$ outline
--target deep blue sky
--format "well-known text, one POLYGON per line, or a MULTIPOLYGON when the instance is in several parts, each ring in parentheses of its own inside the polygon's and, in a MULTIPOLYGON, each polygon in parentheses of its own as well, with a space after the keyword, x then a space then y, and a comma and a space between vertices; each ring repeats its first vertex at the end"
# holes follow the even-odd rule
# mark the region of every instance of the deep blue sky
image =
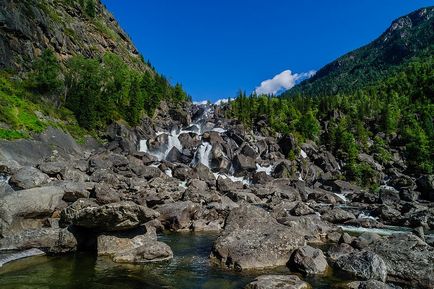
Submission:
POLYGON ((127 32, 145 58, 150 60, 157 70, 167 76, 172 83, 180 82, 194 100, 215 100, 234 96, 240 88, 250 93, 263 81, 287 69, 298 73, 316 70, 341 55, 370 42, 381 34, 390 24, 393 19, 425 6, 434 5, 434 1, 416 0, 265 0, 102 0, 127 32))

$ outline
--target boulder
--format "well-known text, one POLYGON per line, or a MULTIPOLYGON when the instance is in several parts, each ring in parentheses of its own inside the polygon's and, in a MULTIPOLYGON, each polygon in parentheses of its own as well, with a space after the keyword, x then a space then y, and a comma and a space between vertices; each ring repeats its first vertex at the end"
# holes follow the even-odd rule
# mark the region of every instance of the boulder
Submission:
POLYGON ((33 167, 28 166, 20 169, 14 174, 11 177, 9 183, 14 187, 21 189, 28 189, 36 187, 39 187, 48 182, 49 177, 45 174, 39 170, 33 167))
POLYGON ((389 281, 401 283, 410 285, 411 287, 424 288, 431 288, 434 283, 433 265, 434 263, 434 248, 428 245, 417 237, 411 234, 397 234, 376 241, 369 245, 366 249, 374 252, 380 256, 384 261, 387 268, 389 281))
POLYGON ((100 206, 94 200, 86 199, 81 199, 65 209, 61 212, 61 224, 64 225, 72 224, 79 227, 104 231, 120 231, 135 228, 144 224, 145 223, 158 217, 158 213, 151 209, 128 201, 108 204, 100 206))
POLYGON ((67 202, 74 202, 79 199, 82 198, 89 198, 90 194, 90 188, 91 190, 93 186, 92 183, 89 187, 89 183, 79 182, 65 181, 60 184, 60 185, 64 191, 64 193, 63 200, 67 202))
POLYGON ((355 251, 355 250, 351 245, 344 243, 340 243, 342 244, 337 244, 333 245, 327 250, 327 254, 329 258, 333 261, 335 261, 341 257, 345 255, 347 255, 355 251))
POLYGON ((29 229, 21 231, 16 234, 8 236, 0 240, 0 250, 25 250, 35 248, 40 249, 48 253, 63 253, 75 251, 77 246, 77 241, 72 232, 67 228, 62 229, 58 228, 41 228, 39 229, 29 229))
POLYGON ((157 238, 147 233, 148 234, 132 237, 108 235, 104 234, 97 237, 98 250, 98 256, 110 256, 115 263, 129 263, 136 264, 163 261, 173 258, 173 253, 170 247, 165 243, 157 241, 157 238))
POLYGON ((157 210, 160 214, 159 219, 166 228, 174 231, 189 230, 192 224, 193 219, 195 214, 199 209, 198 205, 190 201, 183 201, 185 202, 180 202, 165 204, 157 207, 156 211, 157 210))
POLYGON ((253 281, 246 286, 245 289, 308 289, 312 287, 309 284, 301 280, 298 276, 294 275, 263 275, 258 277, 253 281))
POLYGON ((212 251, 212 255, 213 259, 225 266, 237 270, 272 267, 284 265, 287 263, 292 252, 299 247, 305 245, 304 237, 298 232, 278 223, 269 213, 262 209, 251 205, 244 205, 232 210, 227 218, 225 227, 221 235, 214 243, 212 251))
POLYGON ((328 264, 323 252, 319 249, 314 248, 310 246, 304 246, 299 248, 295 251, 291 257, 290 262, 290 267, 296 270, 305 274, 325 274, 328 268, 328 264))
POLYGON ((114 189, 109 185, 105 183, 100 183, 95 185, 95 194, 96 202, 100 205, 108 204, 113 203, 119 202, 121 201, 120 194, 114 189))
POLYGON ((64 207, 64 203, 62 200, 64 193, 63 189, 56 187, 41 187, 39 188, 35 188, 13 192, 5 196, 0 199, 0 236, 5 235, 9 230, 15 228, 22 229, 21 219, 32 218, 42 218, 51 216, 56 209, 60 209, 64 207))
POLYGON ((338 208, 334 208, 334 209, 327 211, 326 212, 322 214, 321 218, 326 221, 333 223, 343 223, 350 220, 356 219, 355 215, 342 209, 338 208))
POLYGON ((359 278, 365 280, 377 280, 385 282, 387 275, 387 268, 385 263, 383 259, 378 255, 372 252, 368 251, 363 251, 359 252, 354 252, 343 256, 338 259, 335 264, 335 267, 341 271, 346 273, 354 277, 359 278))
POLYGON ((250 157, 240 154, 239 154, 234 157, 233 162, 234 167, 237 172, 252 172, 256 170, 256 164, 254 159, 250 157))
POLYGON ((345 288, 348 289, 391 289, 395 288, 388 285, 387 284, 380 281, 374 280, 370 280, 368 281, 356 281, 348 283, 345 288))
POLYGON ((65 162, 61 161, 58 161, 54 162, 46 162, 39 164, 38 169, 44 173, 52 177, 56 177, 62 174, 68 166, 69 165, 65 162))

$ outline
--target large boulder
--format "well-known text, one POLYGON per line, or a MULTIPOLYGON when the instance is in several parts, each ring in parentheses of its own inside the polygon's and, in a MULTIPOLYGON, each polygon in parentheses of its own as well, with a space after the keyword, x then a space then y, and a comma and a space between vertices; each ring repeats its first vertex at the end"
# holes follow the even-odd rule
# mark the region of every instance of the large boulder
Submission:
POLYGON ((343 223, 347 221, 356 219, 355 215, 350 212, 344 210, 340 208, 335 208, 333 209, 328 211, 322 214, 321 218, 326 221, 333 223, 343 223))
POLYGON ((49 253, 63 253, 75 251, 77 246, 77 241, 72 232, 70 232, 67 227, 63 229, 57 228, 42 228, 40 229, 29 229, 21 231, 19 233, 0 239, 0 250, 25 250, 35 248, 37 248, 49 253))
POLYGON ((61 225, 67 225, 71 224, 80 227, 104 231, 120 231, 135 228, 144 224, 149 221, 158 217, 158 213, 155 211, 146 207, 138 205, 132 202, 127 201, 102 205, 98 205, 94 200, 86 199, 81 199, 65 209, 61 212, 61 225))
POLYGON ((380 281, 374 280, 371 280, 367 281, 356 281, 348 283, 345 288, 348 289, 392 289, 396 287, 392 287, 387 284, 380 281))
POLYGON ((42 185, 47 183, 49 178, 48 176, 39 170, 33 167, 28 166, 20 169, 14 174, 11 177, 9 183, 13 186, 20 189, 28 189, 36 187, 40 187, 42 185))
POLYGON ((264 268, 285 265, 288 261, 292 252, 299 247, 305 244, 304 237, 298 232, 278 223, 269 213, 258 207, 248 205, 244 205, 232 210, 227 218, 224 230, 220 237, 214 242, 212 253, 213 258, 225 266, 238 270, 258 268, 264 268))
POLYGON ((326 258, 321 250, 310 246, 303 246, 295 251, 291 257, 290 261, 290 265, 292 268, 305 274, 325 274, 328 268, 328 264, 326 258))
POLYGON ((397 234, 376 241, 369 245, 367 250, 371 250, 380 256, 384 261, 386 265, 388 273, 388 281, 397 282, 407 284, 413 287, 422 288, 431 288, 434 283, 433 265, 434 263, 434 248, 428 245, 417 237, 411 234, 406 235, 402 234, 397 234))
POLYGON ((98 256, 110 256, 114 262, 121 263, 144 263, 168 260, 173 258, 173 253, 170 247, 165 243, 157 241, 157 237, 152 234, 145 234, 132 237, 122 236, 106 235, 106 234, 98 236, 97 240, 98 250, 98 256))
POLYGON ((298 276, 294 275, 263 275, 258 277, 253 281, 246 286, 245 289, 308 289, 312 287, 309 284, 301 280, 298 276))
POLYGON ((156 210, 160 213, 159 219, 164 226, 168 229, 175 231, 189 230, 192 224, 195 213, 199 210, 200 206, 190 201, 185 201, 183 202, 179 202, 166 204, 159 206, 156 210))
POLYGON ((0 236, 4 236, 9 230, 15 229, 24 229, 21 220, 31 218, 42 218, 51 216, 55 210, 60 209, 64 207, 64 203, 62 200, 64 193, 63 189, 59 187, 54 187, 50 186, 12 192, 4 196, 0 200, 0 236))
POLYGON ((241 154, 237 154, 239 155, 236 155, 233 161, 233 163, 234 167, 237 172, 243 172, 247 171, 248 172, 252 172, 256 170, 256 164, 254 159, 250 157, 241 154))
POLYGON ((365 280, 377 280, 385 282, 387 275, 387 268, 385 263, 383 259, 378 255, 372 252, 368 251, 363 251, 359 252, 354 252, 343 256, 338 259, 335 264, 336 268, 343 272, 355 277, 365 280))

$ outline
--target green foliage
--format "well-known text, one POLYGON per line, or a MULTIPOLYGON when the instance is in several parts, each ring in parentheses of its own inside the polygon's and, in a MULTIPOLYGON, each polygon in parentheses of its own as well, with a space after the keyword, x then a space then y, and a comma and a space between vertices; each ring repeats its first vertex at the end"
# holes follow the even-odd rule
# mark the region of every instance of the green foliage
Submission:
POLYGON ((80 56, 74 57, 67 63, 68 71, 66 75, 66 106, 74 112, 80 125, 87 129, 93 130, 104 129, 107 125, 116 120, 125 120, 131 125, 138 125, 144 112, 151 116, 162 100, 169 100, 176 103, 186 101, 188 97, 179 84, 173 88, 162 75, 153 75, 149 72, 141 73, 131 68, 123 62, 121 58, 114 54, 106 54, 101 60, 93 59, 86 59, 80 56))
POLYGON ((54 94, 59 92, 62 86, 61 74, 61 70, 60 65, 53 51, 49 49, 45 49, 39 58, 34 61, 32 69, 32 72, 29 77, 28 82, 29 87, 33 89, 38 93, 43 94, 54 94))
POLYGON ((296 95, 292 97, 273 97, 262 95, 255 95, 247 96, 243 93, 239 93, 237 98, 229 104, 228 116, 236 118, 249 127, 256 128, 259 121, 266 121, 268 125, 274 132, 294 135, 301 141, 308 139, 316 140, 325 146, 346 163, 347 178, 368 185, 367 180, 374 180, 373 171, 367 164, 360 163, 358 156, 360 152, 373 153, 378 162, 384 164, 392 160, 391 148, 399 149, 404 147, 406 159, 410 170, 414 172, 432 173, 434 164, 434 130, 433 123, 434 107, 432 95, 434 95, 434 58, 430 56, 421 58, 414 58, 401 67, 398 73, 394 73, 372 85, 351 93, 322 96, 308 96, 296 95))
POLYGON ((87 0, 83 3, 84 5, 84 9, 86 13, 89 17, 94 18, 96 15, 96 0, 87 0))

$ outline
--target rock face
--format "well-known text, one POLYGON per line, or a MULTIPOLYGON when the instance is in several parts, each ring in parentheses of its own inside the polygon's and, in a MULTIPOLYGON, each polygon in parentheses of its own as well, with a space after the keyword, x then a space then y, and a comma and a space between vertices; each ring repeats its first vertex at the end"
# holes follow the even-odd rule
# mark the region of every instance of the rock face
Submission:
POLYGON ((95 201, 88 199, 81 199, 62 211, 61 216, 61 222, 63 225, 68 224, 72 224, 80 227, 104 231, 121 231, 135 228, 145 223, 158 217, 158 213, 155 211, 146 207, 130 202, 120 202, 99 206, 95 201))
POLYGON ((170 247, 164 243, 157 241, 157 237, 148 233, 144 235, 139 235, 131 238, 118 236, 104 235, 99 236, 97 241, 98 245, 98 255, 102 256, 105 255, 112 257, 113 261, 119 263, 142 263, 162 261, 171 259, 173 257, 173 253, 170 247))
POLYGON ((79 3, 80 1, 23 0, 18 2, 13 0, 5 0, 0 2, 0 45, 2 53, 0 55, 0 69, 10 68, 24 70, 34 58, 40 54, 42 50, 49 48, 57 53, 60 60, 65 60, 74 55, 82 55, 86 57, 102 56, 106 52, 112 52, 120 56, 125 61, 137 69, 144 70, 148 68, 140 59, 139 54, 125 32, 120 28, 118 24, 100 1, 96 1, 95 19, 90 15, 86 15, 85 10, 79 3), (100 25, 93 25, 94 21, 98 21, 100 25))
POLYGON ((425 288, 431 288, 434 283, 433 265, 434 263, 434 248, 428 245, 414 235, 393 235, 385 239, 378 240, 370 245, 367 249, 371 250, 380 256, 384 260, 388 273, 388 280, 411 285, 412 287, 425 288))
POLYGON ((324 274, 328 268, 328 264, 323 252, 319 249, 314 248, 310 246, 303 246, 295 251, 291 258, 290 263, 291 267, 303 273, 308 274, 324 274))
POLYGON ((335 264, 338 269, 353 276, 366 280, 377 280, 385 282, 387 275, 387 268, 385 263, 383 259, 378 255, 372 252, 368 251, 362 252, 354 252, 343 256, 338 259, 335 264))
POLYGON ((21 220, 28 218, 46 217, 50 216, 55 210, 64 206, 62 199, 65 191, 58 187, 42 187, 40 188, 34 188, 26 190, 18 191, 9 194, 0 199, 0 236, 6 234, 9 230, 22 228, 21 220))
POLYGON ((263 275, 258 277, 252 282, 247 285, 244 289, 309 289, 311 285, 301 280, 298 276, 292 275, 263 275))
POLYGON ((63 253, 76 251, 77 241, 73 234, 67 228, 63 229, 55 228, 43 228, 41 229, 30 229, 22 231, 14 235, 0 239, 0 250, 23 250, 37 248, 45 251, 49 253, 63 253))
POLYGON ((223 265, 236 270, 259 268, 264 268, 285 265, 288 261, 292 252, 299 247, 305 244, 304 238, 298 232, 278 223, 271 215, 264 210, 254 206, 244 205, 240 207, 232 210, 227 219, 224 230, 221 236, 215 241, 212 252, 212 257, 223 265))

